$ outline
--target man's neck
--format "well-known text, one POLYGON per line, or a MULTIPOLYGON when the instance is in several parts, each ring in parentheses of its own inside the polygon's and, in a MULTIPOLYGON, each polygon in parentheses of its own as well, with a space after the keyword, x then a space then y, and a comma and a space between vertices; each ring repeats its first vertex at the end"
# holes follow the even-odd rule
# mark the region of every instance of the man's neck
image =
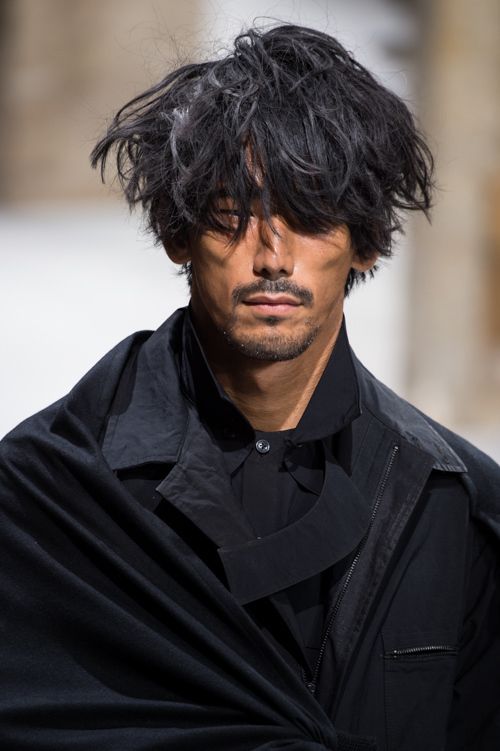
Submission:
POLYGON ((255 429, 266 431, 275 431, 291 429, 297 426, 323 373, 336 341, 342 322, 341 316, 338 324, 328 338, 318 336, 305 352, 292 360, 272 362, 252 359, 230 349, 228 345, 216 347, 211 346, 208 339, 204 341, 203 332, 199 332, 205 353, 216 379, 237 407, 255 429))

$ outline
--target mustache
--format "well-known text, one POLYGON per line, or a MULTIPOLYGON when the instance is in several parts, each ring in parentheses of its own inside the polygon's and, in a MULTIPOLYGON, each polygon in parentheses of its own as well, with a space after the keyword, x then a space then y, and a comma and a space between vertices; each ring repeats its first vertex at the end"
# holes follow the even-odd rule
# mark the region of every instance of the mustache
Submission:
POLYGON ((293 282, 285 278, 281 278, 276 280, 261 279, 249 284, 236 286, 232 293, 232 300, 235 305, 239 303, 245 297, 251 294, 262 293, 272 294, 287 293, 298 299, 303 305, 308 307, 312 305, 314 298, 313 294, 309 289, 299 286, 293 282))

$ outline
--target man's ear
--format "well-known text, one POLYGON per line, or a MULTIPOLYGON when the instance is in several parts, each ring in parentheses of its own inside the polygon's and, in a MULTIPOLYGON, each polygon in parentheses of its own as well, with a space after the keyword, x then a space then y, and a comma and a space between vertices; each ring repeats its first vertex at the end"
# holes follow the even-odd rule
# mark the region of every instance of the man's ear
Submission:
POLYGON ((351 264, 351 266, 355 271, 362 272, 366 272, 370 270, 376 263, 379 257, 379 253, 374 253, 367 258, 363 259, 356 254, 355 254, 351 264))
POLYGON ((166 252, 168 256, 173 263, 181 265, 189 262, 191 258, 190 250, 188 246, 173 246, 169 245, 168 247, 164 246, 166 252))

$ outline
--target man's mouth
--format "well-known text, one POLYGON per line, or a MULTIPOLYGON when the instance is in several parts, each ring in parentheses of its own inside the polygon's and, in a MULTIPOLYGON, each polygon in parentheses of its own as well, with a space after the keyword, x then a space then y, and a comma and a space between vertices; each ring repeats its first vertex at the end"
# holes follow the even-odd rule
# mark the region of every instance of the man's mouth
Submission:
POLYGON ((232 293, 232 297, 234 305, 243 304, 251 307, 266 306, 273 307, 277 309, 282 306, 287 309, 302 307, 311 307, 313 303, 313 294, 309 289, 300 286, 285 278, 280 278, 274 281, 263 279, 244 285, 237 285, 232 293))
POLYGON ((289 313, 292 308, 299 307, 302 303, 294 297, 282 294, 272 295, 262 294, 248 296, 242 300, 243 304, 251 307, 260 312, 270 315, 277 315, 281 313, 289 313))

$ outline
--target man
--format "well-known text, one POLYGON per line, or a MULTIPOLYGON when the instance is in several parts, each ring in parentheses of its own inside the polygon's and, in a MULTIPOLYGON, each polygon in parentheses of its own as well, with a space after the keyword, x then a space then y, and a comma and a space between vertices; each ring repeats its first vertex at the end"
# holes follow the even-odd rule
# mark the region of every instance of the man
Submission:
POLYGON ((396 396, 362 367, 349 348, 343 316, 344 295, 391 252, 391 235, 402 226, 399 211, 430 209, 432 158, 404 103, 385 89, 331 37, 309 29, 286 25, 263 32, 253 29, 236 39, 233 52, 221 60, 183 67, 121 109, 91 157, 103 170, 110 151, 116 148, 118 173, 129 204, 141 203, 153 234, 188 275, 192 300, 154 332, 141 332, 118 345, 63 399, 18 427, 2 444, 2 687, 0 736, 6 749, 279 749, 494 750, 500 742, 500 604, 498 570, 500 471, 495 462, 396 396))

